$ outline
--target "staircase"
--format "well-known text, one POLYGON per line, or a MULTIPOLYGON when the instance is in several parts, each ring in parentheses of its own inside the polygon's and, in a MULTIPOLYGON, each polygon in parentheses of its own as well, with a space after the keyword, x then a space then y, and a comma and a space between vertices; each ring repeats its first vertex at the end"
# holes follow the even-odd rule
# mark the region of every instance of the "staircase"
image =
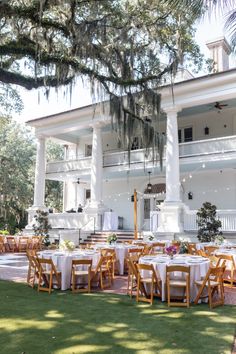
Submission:
MULTIPOLYGON (((102 242, 106 242, 107 240, 108 235, 109 235, 113 232, 109 231, 105 232, 104 231, 102 232, 98 232, 90 234, 89 236, 80 243, 82 244, 102 242)), ((121 242, 130 241, 134 240, 134 232, 132 231, 118 231, 113 233, 115 233, 117 236, 117 242, 121 242)), ((138 239, 142 240, 142 238, 141 234, 138 234, 138 239)))

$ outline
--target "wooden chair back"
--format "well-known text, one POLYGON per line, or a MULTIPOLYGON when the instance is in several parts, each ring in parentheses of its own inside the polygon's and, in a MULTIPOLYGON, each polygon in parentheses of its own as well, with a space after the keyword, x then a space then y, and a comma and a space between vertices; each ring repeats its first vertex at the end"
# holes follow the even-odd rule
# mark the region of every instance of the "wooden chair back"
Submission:
POLYGON ((188 254, 195 255, 199 254, 198 253, 198 249, 197 251, 196 244, 194 243, 189 243, 187 246, 188 252, 188 254))
POLYGON ((194 301, 195 304, 198 304, 199 299, 203 297, 208 297, 209 303, 210 308, 212 308, 219 305, 224 305, 224 298, 223 279, 223 275, 225 271, 225 266, 220 267, 216 266, 218 267, 210 267, 205 277, 202 281, 195 281, 195 285, 196 283, 199 287, 199 290, 197 295, 194 301), (219 288, 219 300, 214 300, 214 294, 216 290, 219 288), (207 289, 207 295, 203 295, 203 292, 206 287, 207 289))
POLYGON ((25 236, 20 236, 18 240, 18 248, 19 252, 24 252, 28 249, 29 245, 29 238, 25 236))
POLYGON ((182 306, 189 307, 190 305, 190 268, 189 266, 177 265, 168 265, 166 268, 166 280, 167 294, 168 306, 179 306, 184 307, 182 306), (172 301, 171 290, 172 287, 179 288, 185 288, 185 294, 183 294, 183 296, 176 295, 178 296, 173 296, 175 300, 185 300, 187 301, 183 302, 172 301), (176 279, 171 279, 171 274, 173 274, 174 273, 179 273, 180 277, 176 279))
POLYGON ((53 259, 38 258, 37 259, 39 267, 39 274, 38 291, 47 291, 50 295, 55 279, 57 287, 60 288, 61 286, 61 273, 57 271, 57 270, 52 260, 53 259), (42 286, 42 282, 43 282, 45 278, 49 278, 48 281, 48 285, 42 286))
POLYGON ((7 245, 9 250, 9 252, 14 252, 18 251, 18 249, 15 237, 13 236, 6 236, 7 245))
POLYGON ((209 256, 213 255, 215 251, 219 249, 219 247, 217 246, 204 246, 204 250, 208 256, 209 256))
POLYGON ((145 264, 137 263, 136 265, 138 272, 137 292, 136 299, 137 302, 141 300, 142 301, 148 302, 153 305, 153 297, 156 296, 160 297, 161 293, 161 290, 160 281, 158 280, 156 272, 152 264, 145 264), (145 284, 149 284, 150 286, 150 300, 147 296, 147 292, 143 293, 143 288, 145 288, 145 284), (148 271, 148 276, 147 274, 148 271), (142 288, 141 286, 142 283, 142 288), (141 297, 140 295, 141 292, 141 297))
POLYGON ((72 264, 71 275, 72 282, 71 286, 72 288, 72 292, 86 292, 90 293, 91 291, 91 276, 92 260, 90 259, 75 259, 77 260, 72 260, 72 264), (76 278, 78 278, 81 277, 83 282, 79 283, 77 282, 76 278), (84 277, 87 276, 87 283, 84 282, 84 277), (81 287, 82 285, 82 288, 78 288, 78 286, 81 287), (88 286, 86 288, 85 284, 86 285, 88 286))
POLYGON ((236 266, 235 261, 233 255, 219 254, 215 256, 219 259, 216 265, 217 266, 225 266, 225 272, 223 276, 223 281, 225 282, 229 282, 231 287, 233 287, 234 283, 235 281, 236 283, 236 279, 234 275, 234 274, 236 270, 236 266))
POLYGON ((5 252, 5 237, 1 235, 0 236, 0 252, 5 252))
POLYGON ((91 281, 93 279, 98 275, 99 275, 99 281, 101 289, 105 289, 103 288, 105 287, 103 281, 105 276, 107 275, 108 277, 108 282, 107 286, 111 286, 112 280, 112 263, 113 259, 112 256, 101 256, 97 265, 95 269, 92 269, 91 281))

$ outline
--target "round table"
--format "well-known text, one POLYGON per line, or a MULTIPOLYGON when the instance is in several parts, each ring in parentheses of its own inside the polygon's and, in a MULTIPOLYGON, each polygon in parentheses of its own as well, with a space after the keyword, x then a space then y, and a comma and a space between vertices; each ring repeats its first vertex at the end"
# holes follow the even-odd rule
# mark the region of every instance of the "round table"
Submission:
POLYGON ((162 292, 161 297, 164 302, 166 298, 166 265, 179 265, 190 266, 190 298, 192 302, 197 295, 198 289, 194 282, 196 280, 200 280, 205 277, 208 270, 210 266, 210 261, 206 258, 198 256, 188 255, 175 255, 172 261, 169 256, 162 254, 164 255, 150 255, 144 256, 139 259, 139 263, 146 264, 153 264, 155 270, 158 278, 162 280, 162 292))
POLYGON ((92 261, 92 267, 95 268, 99 261, 100 257, 100 253, 92 250, 76 250, 72 252, 54 251, 50 250, 46 250, 38 253, 39 257, 41 257, 47 259, 52 259, 57 269, 57 270, 61 272, 61 290, 65 290, 70 288, 71 286, 71 274, 72 260, 81 259, 91 259, 92 261))

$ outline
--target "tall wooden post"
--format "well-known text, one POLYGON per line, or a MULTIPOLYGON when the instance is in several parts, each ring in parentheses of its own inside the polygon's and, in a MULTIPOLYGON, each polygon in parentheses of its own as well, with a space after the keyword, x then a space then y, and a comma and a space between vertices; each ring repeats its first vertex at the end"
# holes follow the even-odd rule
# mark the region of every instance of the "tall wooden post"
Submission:
POLYGON ((137 239, 138 237, 138 233, 137 218, 137 193, 135 188, 134 190, 134 238, 137 239))

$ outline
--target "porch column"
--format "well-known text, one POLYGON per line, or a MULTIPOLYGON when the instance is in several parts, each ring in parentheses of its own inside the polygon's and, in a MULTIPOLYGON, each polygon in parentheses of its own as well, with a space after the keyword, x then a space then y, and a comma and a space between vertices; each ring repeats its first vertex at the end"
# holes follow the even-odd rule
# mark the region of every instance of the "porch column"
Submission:
POLYGON ((101 124, 99 123, 93 125, 92 149, 91 168, 91 182, 90 186, 91 192, 91 199, 89 205, 85 208, 86 212, 92 214, 97 215, 97 228, 101 228, 101 216, 106 209, 107 209, 104 205, 102 201, 103 177, 103 158, 102 143, 101 124))
POLYGON ((183 208, 184 204, 180 201, 180 183, 179 160, 179 153, 178 132, 177 115, 180 110, 180 107, 173 106, 164 110, 167 114, 167 128, 166 133, 167 137, 166 146, 166 198, 164 202, 160 207, 160 216, 158 230, 156 231, 163 232, 171 232, 176 233, 183 232, 183 208))
POLYGON ((165 202, 180 202, 180 190, 179 167, 179 151, 178 132, 177 115, 179 108, 173 107, 166 110, 167 116, 167 127, 166 134, 167 138, 166 145, 166 197, 165 202))
POLYGON ((101 126, 97 124, 93 126, 92 152, 91 169, 91 204, 95 206, 96 205, 97 206, 101 203, 102 197, 102 185, 103 156, 102 147, 101 126))
POLYGON ((33 208, 36 209, 41 208, 45 208, 44 202, 45 194, 45 182, 46 166, 45 145, 45 138, 41 136, 37 137, 37 150, 36 159, 35 174, 34 195, 34 199, 33 208))

